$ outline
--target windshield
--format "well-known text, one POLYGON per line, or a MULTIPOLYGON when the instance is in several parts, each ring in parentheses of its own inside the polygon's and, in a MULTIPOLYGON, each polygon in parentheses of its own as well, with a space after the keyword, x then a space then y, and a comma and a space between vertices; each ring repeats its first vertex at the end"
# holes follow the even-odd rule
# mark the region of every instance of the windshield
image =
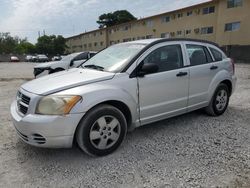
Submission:
POLYGON ((143 44, 128 43, 124 44, 120 44, 114 45, 100 52, 94 56, 81 66, 85 67, 83 68, 88 68, 100 70, 110 72, 116 72, 114 73, 121 71, 135 55, 140 51, 146 46, 143 44))
POLYGON ((81 53, 73 53, 71 54, 70 54, 66 56, 62 57, 61 61, 70 61, 75 57, 81 53))

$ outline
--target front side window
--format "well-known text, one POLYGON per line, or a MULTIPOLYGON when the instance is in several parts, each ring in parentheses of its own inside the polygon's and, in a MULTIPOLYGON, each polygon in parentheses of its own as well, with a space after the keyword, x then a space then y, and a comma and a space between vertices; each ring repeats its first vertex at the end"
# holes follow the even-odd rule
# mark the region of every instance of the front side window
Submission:
POLYGON ((187 45, 186 46, 190 61, 190 65, 193 66, 205 64, 212 62, 212 59, 206 47, 205 46, 189 44, 187 45))
POLYGON ((212 53, 215 60, 216 61, 222 61, 223 57, 222 53, 215 49, 210 47, 209 50, 210 48, 211 53, 212 53))
POLYGON ((159 69, 158 68, 158 72, 162 72, 177 69, 183 67, 183 61, 181 47, 180 45, 170 45, 162 47, 161 47, 150 53, 144 60, 144 64, 151 63, 158 65, 159 69))
POLYGON ((228 0, 227 3, 227 8, 231 8, 238 7, 242 6, 243 4, 242 0, 228 0))
POLYGON ((136 56, 145 46, 145 44, 140 44, 133 43, 129 44, 119 44, 111 46, 100 52, 84 63, 83 66, 85 68, 95 69, 108 72, 112 72, 116 73, 121 71, 128 64, 132 58, 136 56))

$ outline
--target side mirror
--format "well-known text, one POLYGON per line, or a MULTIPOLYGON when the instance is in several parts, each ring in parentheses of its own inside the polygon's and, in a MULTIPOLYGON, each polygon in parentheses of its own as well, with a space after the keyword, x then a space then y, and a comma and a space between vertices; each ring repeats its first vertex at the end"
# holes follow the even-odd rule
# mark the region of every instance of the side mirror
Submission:
POLYGON ((153 63, 145 63, 147 64, 143 64, 141 68, 138 70, 137 75, 137 76, 142 77, 146 75, 146 74, 150 74, 155 73, 157 72, 159 68, 158 65, 157 65, 153 63))

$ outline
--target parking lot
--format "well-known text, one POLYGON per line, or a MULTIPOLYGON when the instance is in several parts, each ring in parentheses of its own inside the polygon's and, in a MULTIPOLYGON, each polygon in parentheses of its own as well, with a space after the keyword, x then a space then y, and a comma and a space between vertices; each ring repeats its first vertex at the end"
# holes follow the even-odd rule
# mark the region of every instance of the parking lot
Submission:
POLYGON ((232 97, 227 111, 221 117, 210 117, 205 114, 201 110, 142 127, 128 134, 125 140, 115 153, 105 157, 95 158, 87 156, 76 147, 69 149, 42 149, 33 147, 23 143, 17 136, 11 121, 9 110, 11 103, 15 97, 17 91, 21 84, 33 78, 33 63, 0 63, 0 187, 119 187, 215 187, 250 187, 250 64, 236 64, 236 73, 238 78, 236 91, 232 97))

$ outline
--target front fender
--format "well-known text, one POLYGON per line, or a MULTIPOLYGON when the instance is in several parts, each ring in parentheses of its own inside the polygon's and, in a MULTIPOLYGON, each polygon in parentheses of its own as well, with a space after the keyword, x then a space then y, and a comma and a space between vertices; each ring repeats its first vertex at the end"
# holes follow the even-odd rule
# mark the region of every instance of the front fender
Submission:
POLYGON ((138 102, 136 95, 136 84, 134 85, 135 89, 130 89, 135 93, 134 95, 130 93, 124 89, 120 86, 114 86, 103 84, 90 84, 78 88, 74 88, 69 90, 60 92, 59 94, 67 94, 80 93, 80 90, 84 92, 80 95, 82 96, 82 100, 77 103, 71 111, 71 113, 85 113, 97 105, 108 101, 116 101, 124 103, 129 109, 131 113, 132 120, 132 124, 137 123, 139 123, 139 114, 137 110, 137 106, 138 102))

